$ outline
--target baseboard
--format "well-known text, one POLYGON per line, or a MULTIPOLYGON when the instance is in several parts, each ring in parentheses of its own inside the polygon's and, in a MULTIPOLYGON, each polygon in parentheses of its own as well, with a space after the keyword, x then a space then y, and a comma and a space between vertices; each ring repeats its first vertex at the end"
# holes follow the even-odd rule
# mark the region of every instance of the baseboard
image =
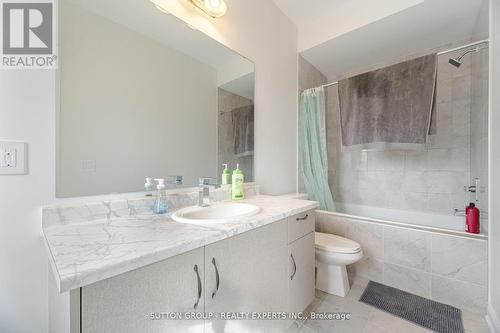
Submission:
POLYGON ((491 333, 500 333, 500 322, 499 318, 495 312, 491 305, 488 305, 488 309, 486 317, 486 320, 488 324, 491 333))

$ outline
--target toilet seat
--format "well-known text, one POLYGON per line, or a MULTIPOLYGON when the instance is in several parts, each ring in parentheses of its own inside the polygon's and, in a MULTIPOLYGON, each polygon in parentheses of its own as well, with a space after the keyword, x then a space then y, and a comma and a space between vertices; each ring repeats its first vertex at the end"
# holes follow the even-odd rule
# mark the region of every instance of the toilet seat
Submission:
POLYGON ((323 251, 340 253, 349 254, 353 254, 357 253, 361 251, 361 246, 356 242, 346 238, 331 234, 315 232, 315 248, 323 251))

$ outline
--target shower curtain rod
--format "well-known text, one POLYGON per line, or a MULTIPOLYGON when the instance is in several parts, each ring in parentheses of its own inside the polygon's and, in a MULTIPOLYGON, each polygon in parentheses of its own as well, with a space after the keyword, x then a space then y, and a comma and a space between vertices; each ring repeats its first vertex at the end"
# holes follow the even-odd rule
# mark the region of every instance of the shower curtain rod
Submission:
MULTIPOLYGON (((478 50, 482 49, 490 47, 489 46, 489 41, 490 40, 487 39, 483 40, 471 43, 454 48, 448 50, 442 51, 437 53, 438 56, 456 51, 470 47, 482 44, 488 44, 478 50)), ((317 88, 325 88, 333 85, 337 85, 339 81, 335 81, 335 82, 326 83, 326 84, 316 87, 317 88)))

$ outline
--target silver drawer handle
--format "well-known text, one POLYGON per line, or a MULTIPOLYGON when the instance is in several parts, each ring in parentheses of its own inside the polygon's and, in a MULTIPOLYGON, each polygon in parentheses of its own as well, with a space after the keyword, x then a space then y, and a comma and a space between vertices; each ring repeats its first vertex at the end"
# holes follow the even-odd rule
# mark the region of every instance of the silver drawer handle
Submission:
POLYGON ((200 276, 198 271, 198 267, 195 263, 194 267, 194 271, 195 271, 197 276, 198 292, 198 296, 197 300, 194 305, 194 309, 197 309, 198 306, 201 298, 202 290, 201 281, 200 276))
POLYGON ((216 295, 219 289, 219 286, 220 282, 218 268, 216 264, 215 258, 213 258, 212 261, 212 263, 215 269, 216 277, 216 288, 213 292, 212 295, 212 299, 215 298, 216 295))
POLYGON ((307 213, 304 217, 296 218, 296 221, 302 221, 307 219, 308 218, 308 214, 307 213))
POLYGON ((294 258, 292 253, 291 256, 290 254, 293 264, 293 272, 290 278, 292 281, 296 273, 297 269, 296 263, 294 258))

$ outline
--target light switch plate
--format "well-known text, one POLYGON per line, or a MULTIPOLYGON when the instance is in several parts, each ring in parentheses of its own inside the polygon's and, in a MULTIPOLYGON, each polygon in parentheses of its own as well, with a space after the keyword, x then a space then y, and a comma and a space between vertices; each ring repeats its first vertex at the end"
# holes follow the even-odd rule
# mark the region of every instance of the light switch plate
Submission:
POLYGON ((92 173, 96 172, 96 161, 94 160, 82 160, 81 163, 81 171, 83 172, 92 173))
POLYGON ((0 175, 21 175, 27 173, 27 159, 26 161, 27 144, 23 142, 4 141, 0 141, 0 175))

